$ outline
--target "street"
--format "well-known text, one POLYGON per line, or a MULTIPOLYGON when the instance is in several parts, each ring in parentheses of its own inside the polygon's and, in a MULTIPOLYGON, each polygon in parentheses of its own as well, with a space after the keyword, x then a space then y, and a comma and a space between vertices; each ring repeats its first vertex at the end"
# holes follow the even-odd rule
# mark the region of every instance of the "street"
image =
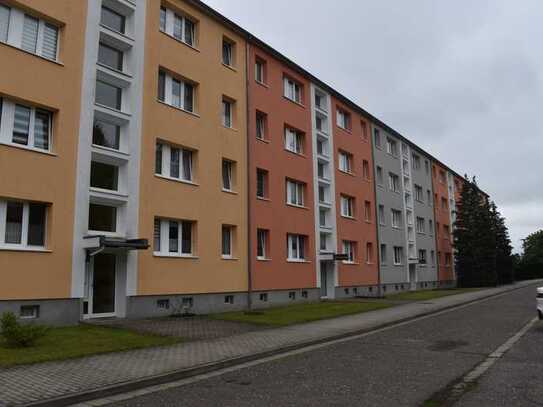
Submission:
MULTIPOLYGON (((535 286, 509 292, 500 296, 437 315, 417 320, 355 339, 230 372, 114 404, 120 406, 313 406, 322 405, 417 406, 445 391, 450 384, 467 373, 535 317, 535 286)), ((461 397, 457 404, 467 406, 497 405, 510 406, 539 405, 543 391, 543 323, 538 321, 519 342, 483 375, 476 386, 461 397)))

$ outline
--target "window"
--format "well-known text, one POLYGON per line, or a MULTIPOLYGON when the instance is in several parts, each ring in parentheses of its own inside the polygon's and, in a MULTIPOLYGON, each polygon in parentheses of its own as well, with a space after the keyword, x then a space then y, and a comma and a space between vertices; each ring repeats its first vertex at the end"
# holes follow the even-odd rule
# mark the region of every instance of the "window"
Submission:
POLYGON ((421 264, 425 265, 427 262, 427 251, 424 249, 419 249, 418 252, 418 258, 419 264, 421 264))
POLYGON ((425 160, 425 171, 428 176, 430 172, 430 170, 429 161, 427 160, 425 160))
POLYGON ((264 260, 262 259, 267 259, 269 236, 269 231, 264 229, 257 229, 257 259, 264 260))
POLYGON ((285 149, 292 152, 299 154, 303 154, 303 150, 304 138, 303 133, 288 127, 285 127, 285 149))
POLYGON ((160 31, 165 32, 166 30, 167 16, 167 12, 166 8, 162 7, 160 9, 160 19, 159 23, 160 31))
POLYGON ((401 265, 403 261, 403 247, 399 246, 394 246, 394 265, 401 265))
POLYGON ((116 232, 117 226, 117 208, 113 206, 104 205, 100 204, 95 204, 91 203, 89 206, 89 214, 88 227, 89 231, 116 232))
POLYGON ((444 184, 445 182, 446 184, 446 175, 444 171, 442 170, 440 170, 439 173, 439 182, 444 184))
POLYGON ((327 111, 327 100, 326 95, 323 94, 317 91, 315 93, 315 106, 322 111, 327 111))
POLYGON ((366 263, 369 264, 373 263, 373 245, 371 242, 367 242, 366 245, 366 263))
POLYGON ((344 260, 344 263, 354 263, 355 261, 355 250, 356 242, 344 240, 343 243, 343 254, 347 254, 347 260, 344 260))
POLYGON ((387 224, 386 223, 384 205, 379 205, 378 208, 378 210, 379 224, 383 226, 387 224))
POLYGON ((261 302, 267 302, 268 300, 268 293, 260 293, 259 297, 261 302))
POLYGON ((165 33, 194 48, 196 40, 195 36, 196 28, 196 23, 189 18, 176 14, 171 9, 161 8, 160 15, 160 30, 165 33))
POLYGON ((441 208, 442 210, 446 210, 447 208, 447 202, 446 198, 442 197, 441 198, 441 208))
POLYGON ((265 61, 259 58, 256 58, 255 63, 255 78, 256 82, 263 84, 266 82, 266 71, 267 65, 265 61))
POLYGON ((323 156, 328 157, 328 141, 320 138, 317 138, 317 154, 323 156))
POLYGON ((327 134, 328 132, 328 127, 327 120, 326 116, 325 116, 320 113, 318 111, 315 117, 315 123, 316 129, 320 132, 327 134))
POLYGON ((341 195, 340 199, 341 207, 341 216, 350 218, 354 218, 354 198, 345 195, 341 195))
POLYGON ((328 238, 329 234, 328 233, 320 232, 320 251, 322 252, 326 252, 328 249, 328 238))
POLYGON ((257 111, 256 114, 256 138, 260 140, 266 140, 266 136, 267 130, 266 132, 267 122, 267 115, 264 113, 257 111))
POLYGON ((223 39, 222 44, 222 60, 223 64, 229 66, 233 66, 234 64, 234 50, 235 46, 233 42, 229 41, 230 40, 223 39))
POLYGON ((298 206, 304 206, 304 193, 305 185, 304 183, 291 180, 287 179, 286 183, 287 197, 287 204, 298 206))
POLYGON ((376 148, 380 149, 382 148, 381 141, 381 137, 379 129, 374 128, 374 143, 376 148))
POLYGON ((432 235, 433 233, 433 222, 430 218, 428 221, 429 225, 429 234, 432 235))
POLYGON ((230 128, 234 127, 233 126, 233 110, 234 102, 230 100, 223 97, 222 104, 222 122, 223 126, 230 128))
POLYGON ((327 194, 328 188, 322 185, 319 185, 318 187, 319 201, 321 203, 327 203, 329 202, 328 197, 328 192, 327 194))
POLYGON ((296 298, 296 292, 294 291, 290 291, 288 295, 289 295, 289 299, 291 300, 295 300, 296 298))
POLYGON ((380 247, 380 261, 382 265, 385 265, 387 262, 387 248, 386 244, 381 244, 380 247))
POLYGON ((445 253, 445 266, 450 266, 452 262, 452 257, 451 253, 445 253))
POLYGON ((231 258, 233 254, 233 232, 234 226, 224 225, 222 227, 222 249, 221 253, 223 258, 231 258))
POLYGON ((425 233, 425 219, 422 217, 417 217, 416 220, 416 229, 417 233, 425 233))
POLYGON ((422 202, 424 201, 423 190, 421 186, 415 184, 414 186, 415 192, 415 199, 420 202, 422 202))
POLYGON ((4 42, 29 52, 51 60, 57 61, 58 39, 58 27, 32 16, 0 4, 0 42, 4 42), (17 27, 15 29, 10 29, 11 24, 17 27))
POLYGON ((396 157, 398 156, 398 152, 397 143, 394 139, 393 141, 392 139, 387 137, 386 144, 387 153, 392 155, 396 157))
POLYGON ((193 233, 195 226, 195 222, 186 220, 171 220, 159 218, 155 218, 154 237, 154 251, 156 255, 175 256, 193 256, 193 233))
POLYGON ((389 189, 395 192, 399 192, 399 179, 398 175, 395 174, 390 172, 389 175, 389 189))
POLYGON ((19 317, 22 319, 34 319, 39 318, 40 309, 40 305, 22 305, 21 307, 20 305, 20 310, 19 317))
POLYGON ((284 96, 289 99, 297 103, 302 103, 302 85, 295 81, 289 78, 285 77, 284 80, 284 96))
POLYGON ((328 166, 327 164, 320 161, 318 161, 317 166, 318 177, 321 179, 329 179, 328 172, 328 166))
POLYGON ((294 234, 287 234, 287 242, 288 256, 288 260, 293 261, 305 261, 305 249, 306 237, 302 235, 294 234))
POLYGON ((267 198, 268 196, 268 171, 261 169, 257 169, 257 197, 260 198, 267 198))
POLYGON ((194 112, 194 85, 188 82, 173 77, 163 71, 159 71, 158 90, 158 96, 159 100, 165 103, 189 112, 194 112))
POLYGON ((361 132, 363 141, 367 142, 368 140, 367 126, 365 122, 363 121, 361 121, 361 132))
POLYGON ((401 228, 402 218, 402 214, 400 210, 392 209, 391 208, 392 222, 391 224, 393 228, 401 228))
POLYGON ((95 102, 102 105, 109 107, 116 110, 121 110, 122 100, 122 89, 108 83, 97 80, 96 83, 96 89, 95 102))
POLYGON ((230 305, 234 304, 234 295, 226 295, 224 298, 225 305, 226 304, 230 304, 230 305))
POLYGON ((432 204, 431 191, 429 190, 427 190, 427 202, 430 207, 432 204))
POLYGON ((450 230, 449 225, 445 225, 444 223, 443 227, 444 239, 449 240, 450 238, 450 230))
POLYGON ((416 154, 412 154, 412 159, 413 163, 412 165, 414 170, 419 170, 421 166, 421 163, 420 156, 419 156, 416 154))
POLYGON ((338 108, 337 111, 336 117, 337 121, 337 126, 343 129, 348 130, 350 129, 350 114, 347 112, 343 110, 338 108))
POLYGON ((120 126, 115 124, 110 123, 95 119, 93 126, 93 144, 109 148, 118 150, 120 146, 120 126))
POLYGON ((116 12, 109 8, 102 6, 101 13, 101 19, 100 23, 105 26, 114 31, 124 34, 125 33, 126 17, 116 12))
POLYGON ((352 161, 353 159, 351 154, 341 151, 339 153, 339 160, 338 158, 339 164, 339 170, 343 172, 350 173, 352 173, 352 161))
POLYGON ((156 151, 155 174, 178 180, 189 182, 193 182, 193 157, 196 153, 193 151, 188 149, 175 147, 164 143, 158 142, 156 145, 156 151))
POLYGON ((99 43, 98 59, 98 63, 118 71, 123 71, 123 52, 103 43, 99 43))
POLYGON ((52 113, 41 109, 14 103, 9 100, 0 98, 0 118, 2 127, 0 129, 0 141, 9 144, 14 144, 40 150, 50 151, 51 144, 52 122, 52 113))
POLYGON ((328 215, 328 210, 323 208, 320 208, 319 211, 319 226, 322 227, 327 227, 328 223, 327 221, 328 215))
POLYGON ((369 163, 367 160, 363 160, 362 166, 362 170, 363 178, 367 180, 370 180, 370 176, 369 163))
POLYGON ((30 247, 43 248, 45 245, 45 235, 47 207, 45 204, 24 202, 20 201, 4 201, 0 200, 0 230, 4 230, 3 236, 0 234, 0 246, 6 245, 7 246, 30 247))
POLYGON ((367 201, 365 201, 364 204, 364 218, 366 222, 370 222, 372 221, 371 206, 371 202, 367 201))
POLYGON ((235 163, 229 160, 222 159, 222 170, 223 190, 228 191, 232 191, 233 189, 233 176, 235 163))
POLYGON ((379 186, 383 186, 384 182, 383 176, 383 172, 382 167, 378 166, 377 166, 376 170, 377 174, 377 183, 379 186))
POLYGON ((114 165, 107 164, 95 161, 91 161, 91 169, 90 186, 94 188, 107 189, 105 190, 118 191, 118 167, 114 165))

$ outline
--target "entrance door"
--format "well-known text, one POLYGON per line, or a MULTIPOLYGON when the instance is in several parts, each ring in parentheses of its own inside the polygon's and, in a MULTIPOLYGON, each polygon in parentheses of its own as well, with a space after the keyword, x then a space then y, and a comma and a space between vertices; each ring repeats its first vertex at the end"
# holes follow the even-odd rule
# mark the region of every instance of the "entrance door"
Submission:
POLYGON ((416 264, 409 264, 409 276, 410 286, 410 290, 414 291, 417 287, 417 281, 416 268, 416 264))
POLYGON ((328 290, 327 289, 328 284, 327 273, 327 266, 325 262, 321 262, 321 281, 320 296, 323 298, 327 297, 328 290))
POLYGON ((94 266, 92 271, 91 302, 91 312, 93 317, 111 316, 115 316, 115 302, 116 256, 113 254, 106 254, 102 253, 94 256, 94 266))

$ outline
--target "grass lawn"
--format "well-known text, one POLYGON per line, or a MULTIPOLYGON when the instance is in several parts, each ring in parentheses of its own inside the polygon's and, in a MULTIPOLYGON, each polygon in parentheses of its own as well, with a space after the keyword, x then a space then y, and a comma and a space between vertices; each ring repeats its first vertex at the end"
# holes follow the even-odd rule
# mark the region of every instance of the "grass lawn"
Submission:
POLYGON ((248 314, 242 311, 238 312, 230 312, 210 315, 211 318, 230 321, 276 326, 283 326, 329 318, 371 311, 390 307, 392 305, 384 302, 340 301, 328 301, 322 302, 302 304, 298 304, 282 307, 277 307, 255 311, 254 313, 248 314))
POLYGON ((80 357, 94 354, 135 349, 154 346, 169 345, 179 342, 179 338, 144 335, 122 329, 83 325, 73 327, 51 328, 45 337, 41 338, 34 347, 24 348, 8 348, 0 337, 0 367, 6 367, 16 365, 66 359, 80 357))
POLYGON ((434 299, 452 295, 460 294, 468 292, 477 291, 482 288, 459 288, 457 289, 445 289, 425 290, 405 292, 397 294, 386 295, 386 299, 393 300, 418 301, 421 301, 434 299))

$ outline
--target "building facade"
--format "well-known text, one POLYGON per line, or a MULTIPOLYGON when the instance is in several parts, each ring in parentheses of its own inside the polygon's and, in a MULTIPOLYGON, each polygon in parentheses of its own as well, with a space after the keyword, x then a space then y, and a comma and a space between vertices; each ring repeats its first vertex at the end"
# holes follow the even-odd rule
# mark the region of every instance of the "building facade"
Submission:
POLYGON ((84 319, 103 317, 133 318, 188 313, 208 313, 305 301, 362 296, 375 296, 397 291, 455 285, 452 231, 463 178, 384 123, 254 36, 197 0, 135 0, 57 1, 46 5, 36 0, 0 0, 0 58, 4 74, 0 76, 0 223, 0 312, 13 311, 21 318, 70 325, 84 319))

